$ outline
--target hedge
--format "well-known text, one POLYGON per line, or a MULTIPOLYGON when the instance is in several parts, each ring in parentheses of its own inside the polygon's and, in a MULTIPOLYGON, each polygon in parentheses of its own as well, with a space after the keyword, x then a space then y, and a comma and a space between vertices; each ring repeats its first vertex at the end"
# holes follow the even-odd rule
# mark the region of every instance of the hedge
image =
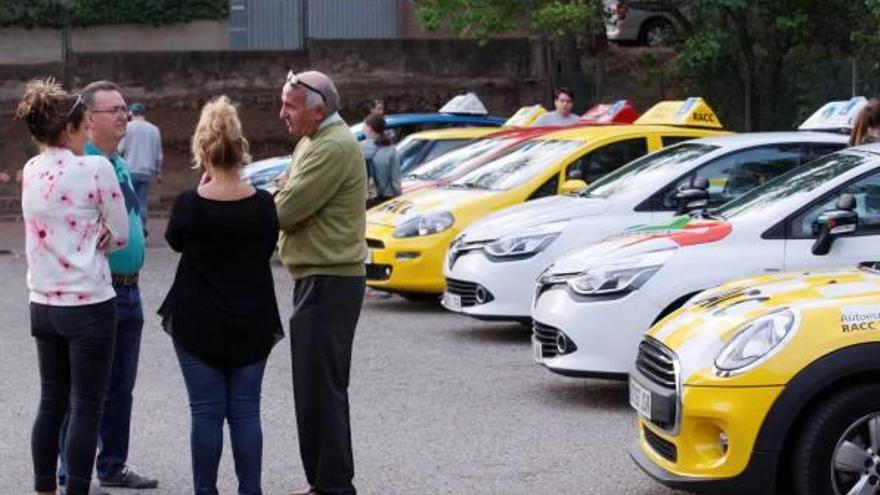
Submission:
POLYGON ((0 0, 0 26, 43 27, 62 27, 65 23, 65 5, 69 5, 69 23, 74 26, 82 26, 129 23, 159 25, 197 20, 217 20, 226 19, 229 14, 229 0, 0 0))

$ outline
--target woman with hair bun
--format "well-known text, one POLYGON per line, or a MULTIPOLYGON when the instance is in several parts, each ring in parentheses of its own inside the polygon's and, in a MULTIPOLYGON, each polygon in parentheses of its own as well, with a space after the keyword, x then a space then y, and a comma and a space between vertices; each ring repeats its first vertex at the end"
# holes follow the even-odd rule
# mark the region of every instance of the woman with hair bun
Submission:
POLYGON ((55 494, 57 488, 56 465, 59 454, 59 437, 65 412, 70 411, 64 458, 67 469, 66 493, 72 495, 88 494, 104 398, 107 387, 115 341, 115 296, 105 251, 123 247, 127 244, 128 216, 114 171, 107 159, 97 156, 81 156, 89 127, 86 108, 80 95, 70 95, 51 79, 30 82, 16 111, 16 117, 23 120, 42 152, 27 162, 22 173, 22 209, 26 230, 27 283, 29 290, 31 332, 36 341, 41 384, 41 399, 32 432, 31 442, 36 494, 55 494))
POLYGON ((284 336, 275 296, 270 261, 278 237, 279 223, 273 199, 269 193, 255 189, 240 178, 240 169, 248 159, 248 143, 244 137, 236 108, 225 95, 208 102, 202 110, 192 141, 192 153, 196 168, 204 170, 198 189, 183 192, 176 200, 165 235, 170 247, 182 254, 172 286, 159 311, 165 329, 172 338, 189 397, 191 412, 191 451, 194 494, 217 494, 216 481, 222 450, 224 420, 228 420, 239 495, 261 495, 262 432, 260 417, 261 385, 267 358, 273 345, 284 336))
POLYGON ((880 100, 871 97, 860 111, 857 116, 852 130, 850 135, 849 146, 856 146, 869 143, 880 142, 880 100))

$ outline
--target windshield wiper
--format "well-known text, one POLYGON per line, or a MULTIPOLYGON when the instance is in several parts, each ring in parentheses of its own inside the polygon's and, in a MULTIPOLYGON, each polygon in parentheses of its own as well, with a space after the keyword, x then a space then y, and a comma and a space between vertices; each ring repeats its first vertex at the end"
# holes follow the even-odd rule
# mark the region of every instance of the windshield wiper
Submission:
POLYGON ((475 183, 469 182, 465 182, 463 183, 452 183, 447 185, 448 188, 461 189, 483 189, 483 187, 475 183))

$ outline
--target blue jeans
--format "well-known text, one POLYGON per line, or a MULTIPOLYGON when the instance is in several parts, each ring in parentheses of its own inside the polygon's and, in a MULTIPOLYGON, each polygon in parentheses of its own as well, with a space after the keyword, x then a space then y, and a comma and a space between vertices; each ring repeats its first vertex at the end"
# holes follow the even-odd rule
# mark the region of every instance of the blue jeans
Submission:
POLYGON ((150 187, 150 181, 152 176, 148 174, 136 174, 132 173, 131 178, 132 184, 137 197, 138 197, 140 210, 139 211, 143 225, 146 226, 148 213, 148 199, 150 187))
POLYGON ((189 397, 192 423, 190 436, 194 493, 198 495, 217 495, 217 474, 223 447, 223 422, 228 419, 236 474, 239 482, 238 495, 261 495, 262 433, 260 414, 261 385, 266 363, 265 359, 239 368, 221 369, 210 366, 189 353, 179 345, 174 344, 189 397))
POLYGON ((67 494, 88 494, 97 440, 97 436, 112 358, 114 339, 115 306, 113 299, 99 304, 65 307, 30 303, 32 336, 36 339, 41 383, 41 399, 32 432, 31 445, 35 476, 35 491, 56 491, 56 461, 59 455, 67 462, 70 473, 67 494), (59 433, 69 407, 69 428, 65 428, 65 447, 59 450, 59 433))
MULTIPOLYGON (((139 289, 137 285, 129 286, 113 285, 116 292, 116 341, 109 381, 99 433, 99 451, 96 464, 98 479, 107 479, 119 473, 125 468, 129 450, 130 422, 133 400, 133 391, 135 384, 139 359, 140 346, 144 319, 139 289)), ((63 462, 59 464, 59 480, 63 485, 66 478, 65 466, 63 462)), ((60 444, 63 453, 68 418, 65 418, 60 444)))

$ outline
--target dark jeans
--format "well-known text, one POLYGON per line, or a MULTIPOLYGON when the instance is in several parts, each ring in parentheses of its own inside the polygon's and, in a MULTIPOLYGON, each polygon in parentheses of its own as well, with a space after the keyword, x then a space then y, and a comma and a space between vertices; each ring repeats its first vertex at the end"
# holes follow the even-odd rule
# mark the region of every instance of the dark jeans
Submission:
POLYGON ((139 174, 133 173, 131 176, 132 185, 137 197, 139 201, 139 212, 143 224, 146 228, 148 213, 148 205, 150 186, 151 175, 147 174, 139 174))
POLYGON ((320 494, 356 494, 352 482, 354 474, 349 411, 348 390, 353 340, 362 305, 366 278, 317 275, 297 280, 293 292, 293 314, 290 321, 294 396, 301 458, 308 483, 320 494))
POLYGON ((189 397, 192 423, 190 436, 194 494, 199 495, 217 495, 217 474, 223 448, 223 427, 224 419, 228 420, 235 468, 239 482, 238 495, 261 495, 262 435, 260 415, 261 386, 266 363, 265 359, 239 368, 221 369, 212 367, 186 351, 182 346, 174 344, 189 397))
POLYGON ((93 305, 65 307, 51 306, 32 303, 30 307, 32 335, 36 338, 41 382, 41 399, 32 433, 31 447, 35 474, 35 491, 54 491, 56 487, 56 464, 59 454, 59 436, 66 413, 69 409, 69 424, 63 437, 65 441, 60 450, 68 469, 67 493, 72 495, 87 494, 89 489, 104 398, 106 393, 114 346, 115 302, 111 300, 93 305))
MULTIPOLYGON (((133 400, 133 391, 135 384, 139 359, 140 346, 144 320, 139 289, 137 285, 129 286, 113 285, 116 292, 116 343, 108 387, 104 407, 104 415, 100 425, 99 450, 96 466, 98 479, 107 479, 117 474, 125 468, 129 450, 130 423, 133 400)), ((62 460, 59 471, 59 478, 63 485, 65 478, 65 466, 62 460)), ((61 439, 61 448, 64 449, 64 435, 61 439)))

